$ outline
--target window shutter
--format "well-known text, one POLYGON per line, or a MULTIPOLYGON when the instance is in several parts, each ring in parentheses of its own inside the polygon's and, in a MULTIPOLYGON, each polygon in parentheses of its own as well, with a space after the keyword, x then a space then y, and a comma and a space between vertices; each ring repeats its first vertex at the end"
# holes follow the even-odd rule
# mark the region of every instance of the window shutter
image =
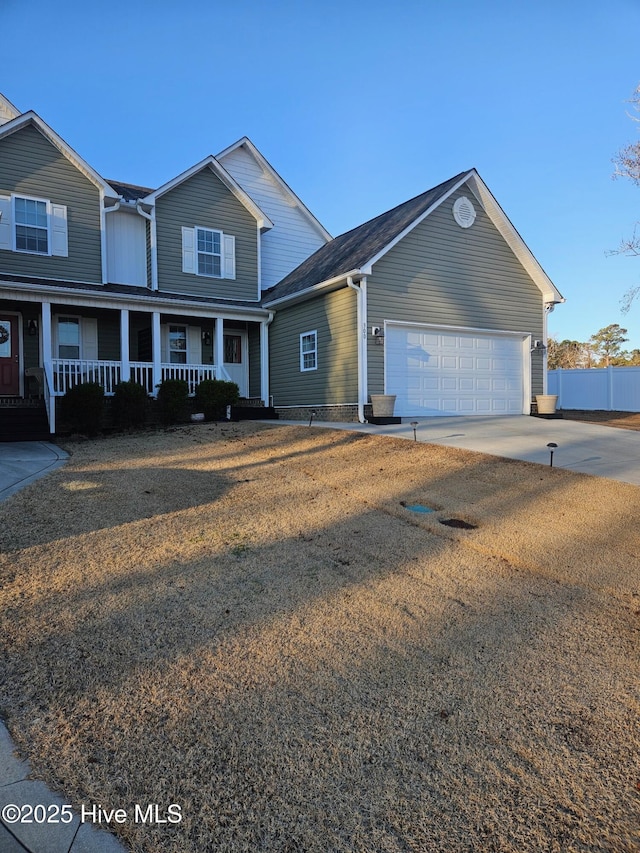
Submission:
POLYGON ((182 227, 182 272, 194 274, 196 272, 195 253, 195 228, 190 228, 182 227))
POLYGON ((229 279, 236 279, 235 248, 235 236, 223 234, 224 248, 224 266, 223 277, 229 279))
POLYGON ((98 360, 98 327, 96 318, 83 318, 81 322, 82 328, 82 339, 81 358, 89 360, 98 360))
POLYGON ((0 196, 0 249, 12 250, 13 246, 12 233, 11 208, 11 198, 8 196, 0 196))
POLYGON ((202 364, 201 332, 200 327, 190 326, 187 329, 187 359, 190 364, 202 364))
POLYGON ((51 204, 51 254, 56 256, 68 257, 67 206, 58 204, 51 204))

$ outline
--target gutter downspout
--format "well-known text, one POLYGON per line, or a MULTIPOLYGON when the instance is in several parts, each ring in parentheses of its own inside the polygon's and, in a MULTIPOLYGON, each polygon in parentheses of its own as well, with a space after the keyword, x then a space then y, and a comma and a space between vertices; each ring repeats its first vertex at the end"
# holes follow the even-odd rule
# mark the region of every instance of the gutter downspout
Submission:
POLYGON ((268 407, 270 403, 269 394, 269 378, 270 374, 269 367, 269 327, 275 317, 275 312, 269 310, 268 318, 260 323, 260 342, 261 388, 261 393, 264 404, 268 407))
POLYGON ((150 252, 151 274, 151 291, 158 291, 157 251, 156 246, 156 230, 155 205, 152 209, 151 214, 145 212, 141 207, 141 201, 136 202, 136 209, 139 214, 150 222, 150 252))
POLYGON ((354 283, 352 276, 347 276, 347 285, 356 292, 357 304, 357 317, 356 321, 357 335, 357 363, 358 385, 358 419, 360 423, 366 423, 364 411, 367 395, 367 338, 366 315, 366 289, 367 281, 366 276, 362 277, 358 284, 354 283))

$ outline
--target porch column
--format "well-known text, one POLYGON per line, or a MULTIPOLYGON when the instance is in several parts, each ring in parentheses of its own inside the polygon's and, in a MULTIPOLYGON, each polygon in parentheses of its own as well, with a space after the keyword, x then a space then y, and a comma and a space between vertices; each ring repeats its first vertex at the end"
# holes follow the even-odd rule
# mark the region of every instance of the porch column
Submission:
POLYGON ((120 314, 120 359, 121 363, 120 374, 120 381, 124 382, 129 381, 131 377, 130 364, 129 331, 129 313, 128 309, 121 309, 120 314))
POLYGON ((269 326, 273 318, 273 314, 271 314, 268 320, 261 321, 260 326, 260 360, 261 382, 261 395, 264 405, 268 407, 269 405, 269 326))
POLYGON ((224 346, 223 342, 224 338, 224 321, 222 317, 216 317, 215 334, 215 349, 214 360, 216 368, 216 377, 220 380, 225 378, 223 373, 224 355, 224 346))
POLYGON ((51 304, 48 302, 43 302, 41 306, 41 336, 42 348, 41 359, 43 368, 47 364, 51 364, 53 355, 52 346, 52 333, 51 304))
POLYGON ((157 386, 162 382, 161 363, 161 345, 160 322, 160 312, 152 312, 152 366, 153 388, 153 397, 157 396, 157 386))

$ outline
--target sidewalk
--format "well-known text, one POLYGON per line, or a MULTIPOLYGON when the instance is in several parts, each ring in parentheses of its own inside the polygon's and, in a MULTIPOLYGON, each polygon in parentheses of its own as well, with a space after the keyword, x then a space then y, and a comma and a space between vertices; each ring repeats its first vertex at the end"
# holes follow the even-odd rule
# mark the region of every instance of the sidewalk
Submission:
POLYGON ((82 823, 79 815, 63 808, 65 801, 50 791, 43 782, 29 780, 29 765, 15 756, 13 744, 5 725, 0 721, 0 853, 77 853, 125 853, 125 848, 108 832, 96 828, 90 823, 82 823), (15 817, 29 818, 34 822, 17 822, 15 817), (32 811, 26 807, 44 806, 32 811), (46 817, 57 822, 42 822, 46 817))

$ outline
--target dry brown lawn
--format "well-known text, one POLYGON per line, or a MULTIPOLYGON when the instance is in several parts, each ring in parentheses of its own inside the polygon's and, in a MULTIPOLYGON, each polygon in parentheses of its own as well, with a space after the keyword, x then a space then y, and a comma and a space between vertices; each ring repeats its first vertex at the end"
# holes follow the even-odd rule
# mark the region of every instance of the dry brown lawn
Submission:
POLYGON ((184 820, 178 825, 122 825, 117 834, 132 851, 200 853, 211 851, 338 851, 630 853, 640 850, 640 663, 640 492, 636 487, 541 466, 406 441, 307 427, 205 424, 166 432, 69 444, 69 463, 0 505, 0 710, 33 771, 73 802, 131 809, 135 803, 180 804, 184 820), (454 517, 477 525, 473 530, 452 530, 439 521, 454 517), (421 516, 402 505, 426 503, 437 512, 421 516))

